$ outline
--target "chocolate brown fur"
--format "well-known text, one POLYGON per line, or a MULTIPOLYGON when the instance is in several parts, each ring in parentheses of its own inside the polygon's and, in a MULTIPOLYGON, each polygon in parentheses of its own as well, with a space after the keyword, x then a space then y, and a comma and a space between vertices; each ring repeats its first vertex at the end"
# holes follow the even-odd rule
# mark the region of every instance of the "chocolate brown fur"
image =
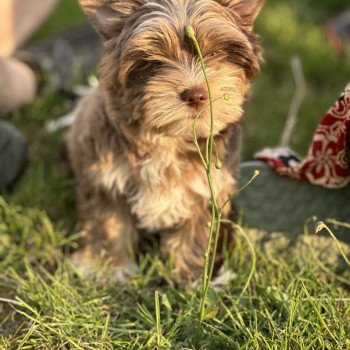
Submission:
MULTIPOLYGON (((251 79, 258 70, 261 54, 258 37, 251 32, 252 22, 263 4, 262 0, 128 0, 80 0, 81 6, 104 39, 106 51, 101 68, 100 85, 79 104, 77 118, 67 137, 69 156, 77 181, 78 206, 84 225, 82 233, 85 241, 83 248, 75 254, 74 260, 86 268, 104 250, 117 267, 127 267, 131 264, 127 253, 136 246, 139 231, 160 231, 163 250, 173 255, 179 276, 184 279, 195 279, 201 272, 208 235, 207 222, 211 219, 208 207, 210 195, 205 172, 193 142, 192 125, 199 108, 182 99, 182 93, 189 89, 206 90, 203 72, 191 41, 186 37, 185 28, 188 24, 193 27, 202 50, 213 96, 215 119, 215 135, 219 157, 224 167, 219 171, 212 166, 213 185, 221 205, 234 192, 238 169, 240 146, 240 120, 243 113, 242 106, 249 92, 251 79), (226 94, 230 99, 222 98, 226 94)), ((196 132, 204 149, 204 138, 209 135, 210 115, 207 101, 197 122, 196 132)))

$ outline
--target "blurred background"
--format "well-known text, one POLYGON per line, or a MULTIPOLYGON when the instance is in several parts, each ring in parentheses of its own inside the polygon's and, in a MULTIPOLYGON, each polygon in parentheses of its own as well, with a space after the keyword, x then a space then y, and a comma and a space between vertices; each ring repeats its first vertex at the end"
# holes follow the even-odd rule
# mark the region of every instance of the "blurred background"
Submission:
MULTIPOLYGON (((350 5, 347 1, 339 0, 267 0, 266 5, 258 18, 255 29, 261 36, 265 53, 265 63, 262 67, 262 74, 256 79, 252 97, 247 106, 247 111, 244 124, 245 128, 246 141, 244 145, 244 159, 250 158, 258 150, 267 146, 276 146, 281 136, 295 89, 295 85, 290 64, 291 58, 296 55, 300 58, 306 82, 306 94, 298 114, 298 122, 291 138, 291 147, 304 156, 307 150, 313 134, 318 123, 327 110, 331 107, 350 80, 350 50, 346 43, 342 49, 336 49, 334 40, 327 40, 326 33, 330 24, 332 29, 335 25, 334 19, 339 17, 350 5)), ((342 23, 342 33, 350 39, 350 15, 347 15, 347 25, 342 23)))
MULTIPOLYGON (((306 153, 314 131, 323 115, 335 101, 350 79, 350 49, 345 40, 340 43, 328 33, 336 27, 338 17, 349 7, 344 0, 268 0, 255 25, 255 31, 261 35, 265 54, 261 73, 256 79, 243 123, 245 136, 243 155, 244 160, 252 159, 254 153, 265 147, 278 145, 285 125, 289 109, 295 90, 295 85, 290 62, 292 57, 299 57, 306 82, 306 93, 298 113, 297 124, 291 137, 290 146, 302 155, 306 153)), ((34 35, 16 54, 19 58, 29 62, 36 70, 39 83, 38 95, 32 104, 2 116, 23 132, 29 144, 29 166, 14 191, 2 193, 10 203, 47 210, 54 221, 63 223, 65 227, 74 225, 74 197, 71 180, 69 180, 61 161, 60 150, 62 130, 51 133, 47 131, 48 122, 54 120, 71 111, 76 102, 76 96, 81 92, 78 85, 95 84, 96 66, 101 49, 98 43, 98 39, 83 23, 86 19, 75 0, 60 0, 55 9, 46 21, 34 35), (89 46, 92 42, 95 48, 92 53, 89 46)))

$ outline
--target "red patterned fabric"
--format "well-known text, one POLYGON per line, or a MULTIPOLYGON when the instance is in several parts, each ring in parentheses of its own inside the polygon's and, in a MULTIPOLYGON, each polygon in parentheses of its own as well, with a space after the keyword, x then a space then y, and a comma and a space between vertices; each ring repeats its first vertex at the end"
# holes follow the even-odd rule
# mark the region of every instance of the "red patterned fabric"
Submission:
POLYGON ((257 159, 264 161, 282 175, 301 180, 307 181, 312 184, 319 185, 330 188, 337 188, 342 187, 348 184, 350 180, 350 83, 339 99, 323 118, 317 129, 307 156, 303 161, 299 161, 298 156, 288 149, 267 149, 260 152, 256 155, 257 159))

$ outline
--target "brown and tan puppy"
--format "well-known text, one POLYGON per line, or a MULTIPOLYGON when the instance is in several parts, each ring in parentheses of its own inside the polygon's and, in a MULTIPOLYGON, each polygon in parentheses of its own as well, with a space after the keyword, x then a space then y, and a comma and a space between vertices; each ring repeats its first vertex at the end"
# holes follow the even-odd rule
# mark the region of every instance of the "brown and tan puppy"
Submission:
POLYGON ((117 267, 126 268, 131 264, 128 253, 137 243, 140 232, 160 232, 163 250, 173 256, 180 279, 192 279, 198 277, 202 269, 208 236, 207 223, 210 219, 209 204, 210 195, 205 172, 193 142, 192 128, 195 116, 203 110, 196 124, 197 135, 202 146, 209 134, 210 126, 209 102, 203 73, 195 50, 185 31, 187 24, 193 27, 203 54, 214 101, 215 125, 215 136, 219 157, 223 164, 222 170, 212 169, 213 183, 219 204, 223 204, 230 194, 234 192, 238 169, 240 148, 240 122, 243 112, 242 107, 249 91, 251 79, 258 70, 261 54, 258 37, 251 32, 254 19, 263 5, 263 0, 79 0, 82 8, 103 38, 106 51, 102 62, 99 86, 79 104, 77 119, 68 134, 67 143, 72 168, 77 180, 78 205, 83 224, 84 245, 74 256, 74 261, 86 269, 103 250, 117 267))

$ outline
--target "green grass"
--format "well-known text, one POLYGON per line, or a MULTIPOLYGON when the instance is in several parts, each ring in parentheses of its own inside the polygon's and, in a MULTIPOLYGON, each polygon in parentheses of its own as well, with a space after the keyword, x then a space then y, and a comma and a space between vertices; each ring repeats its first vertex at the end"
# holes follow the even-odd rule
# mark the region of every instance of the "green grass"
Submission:
POLYGON ((270 242, 262 246, 258 243, 266 238, 260 233, 250 232, 250 236, 255 242, 256 263, 252 280, 246 292, 239 298, 248 276, 252 257, 245 241, 239 237, 235 248, 225 262, 234 269, 235 279, 219 292, 209 287, 207 298, 207 307, 203 322, 199 324, 198 313, 200 293, 196 288, 182 289, 173 284, 171 264, 162 262, 154 253, 141 257, 140 271, 126 283, 117 283, 111 279, 107 267, 102 265, 92 278, 82 278, 62 252, 71 242, 60 227, 53 226, 44 212, 31 209, 15 208, 0 201, 1 236, 0 295, 10 300, 0 303, 1 349, 214 349, 348 349, 350 345, 350 272, 344 263, 329 258, 337 248, 326 239, 314 240, 306 238, 295 246, 285 249, 290 243, 283 237, 275 235, 270 242), (322 255, 318 250, 322 245, 322 255))
MULTIPOLYGON (((254 245, 254 255, 249 248, 249 244, 243 236, 237 234, 237 243, 233 251, 225 255, 225 264, 233 270, 235 278, 219 291, 209 287, 203 323, 198 318, 201 292, 200 288, 182 288, 175 283, 172 261, 163 261, 152 251, 140 257, 139 271, 125 283, 117 283, 112 279, 107 264, 99 267, 95 275, 85 279, 69 263, 69 251, 76 247, 74 234, 80 228, 75 214, 74 185, 68 178, 60 159, 60 134, 48 135, 44 128, 46 121, 59 116, 72 108, 69 102, 47 89, 43 89, 33 106, 22 109, 11 116, 11 121, 25 132, 30 144, 30 165, 21 181, 11 193, 4 193, 0 201, 0 299, 0 349, 194 349, 198 350, 243 349, 305 350, 310 349, 350 349, 350 271, 333 240, 314 236, 304 236, 293 242, 278 234, 267 235, 250 229, 245 232, 254 245), (245 284, 251 278, 247 290, 245 284)), ((312 134, 320 118, 344 87, 350 74, 349 57, 339 57, 328 47, 323 34, 323 26, 328 17, 345 7, 343 0, 305 0, 285 1, 269 0, 255 28, 262 35, 266 62, 262 68, 262 73, 257 79, 245 119, 245 159, 250 158, 255 151, 265 146, 276 145, 283 127, 294 90, 294 85, 289 63, 290 56, 297 54, 301 57, 308 85, 307 96, 301 109, 296 132, 291 145, 303 154, 306 150, 312 134)), ((37 40, 55 33, 80 19, 81 15, 73 0, 65 0, 39 34, 37 40)), ((345 253, 349 255, 350 247, 343 246, 345 253)))

